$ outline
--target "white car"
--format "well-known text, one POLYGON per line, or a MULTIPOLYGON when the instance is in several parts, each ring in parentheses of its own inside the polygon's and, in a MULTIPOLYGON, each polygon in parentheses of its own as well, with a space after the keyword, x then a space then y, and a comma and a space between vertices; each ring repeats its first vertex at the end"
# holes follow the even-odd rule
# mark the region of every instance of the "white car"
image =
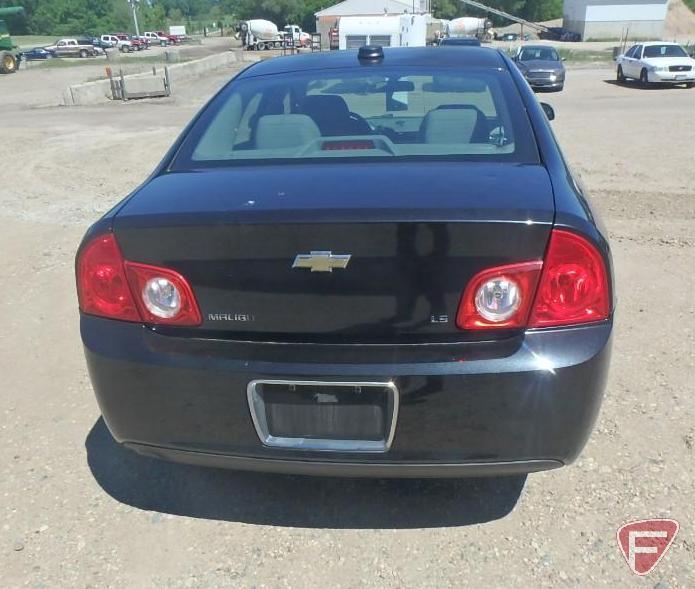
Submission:
POLYGON ((625 54, 617 57, 617 82, 622 83, 629 79, 639 80, 645 86, 651 83, 684 84, 689 87, 695 86, 695 62, 679 44, 664 42, 646 42, 632 46, 625 54))

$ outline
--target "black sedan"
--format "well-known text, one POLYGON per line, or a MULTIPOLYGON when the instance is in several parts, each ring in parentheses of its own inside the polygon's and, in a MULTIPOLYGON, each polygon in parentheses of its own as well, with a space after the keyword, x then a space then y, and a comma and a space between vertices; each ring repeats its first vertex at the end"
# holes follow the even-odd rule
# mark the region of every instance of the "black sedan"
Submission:
POLYGON ((182 134, 149 179, 89 229, 77 253, 76 268, 82 339, 92 383, 107 426, 117 441, 142 454, 210 466, 322 475, 418 477, 499 475, 552 469, 574 461, 584 446, 599 411, 609 364, 614 305, 612 263, 606 236, 554 138, 545 112, 509 57, 490 48, 368 48, 354 51, 308 54, 262 61, 242 71, 207 104, 182 134))
POLYGON ((46 49, 41 47, 36 47, 29 50, 21 52, 21 56, 24 60, 28 61, 43 60, 52 59, 56 57, 55 52, 46 49))

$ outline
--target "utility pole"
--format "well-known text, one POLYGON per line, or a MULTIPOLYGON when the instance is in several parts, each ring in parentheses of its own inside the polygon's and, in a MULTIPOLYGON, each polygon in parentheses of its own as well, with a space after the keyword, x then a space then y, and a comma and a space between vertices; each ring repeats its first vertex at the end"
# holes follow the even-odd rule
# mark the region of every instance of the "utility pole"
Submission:
POLYGON ((140 36, 136 10, 140 0, 127 0, 132 9, 134 25, 135 29, 136 36, 138 37, 140 36))

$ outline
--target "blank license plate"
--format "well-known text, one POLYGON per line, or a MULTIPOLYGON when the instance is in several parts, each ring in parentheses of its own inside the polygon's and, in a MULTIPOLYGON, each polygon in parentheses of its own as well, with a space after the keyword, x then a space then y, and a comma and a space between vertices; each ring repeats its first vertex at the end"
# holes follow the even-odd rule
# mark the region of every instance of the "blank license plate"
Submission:
POLYGON ((258 435, 265 445, 288 448, 317 450, 352 451, 386 451, 392 440, 398 406, 397 390, 392 383, 363 383, 357 382, 341 383, 303 381, 255 381, 249 384, 248 394, 250 407, 258 435))

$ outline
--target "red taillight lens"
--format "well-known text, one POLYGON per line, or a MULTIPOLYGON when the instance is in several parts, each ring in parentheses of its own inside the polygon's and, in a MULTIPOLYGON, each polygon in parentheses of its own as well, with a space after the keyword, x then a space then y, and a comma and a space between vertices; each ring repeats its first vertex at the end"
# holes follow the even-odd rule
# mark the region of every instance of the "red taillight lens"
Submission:
POLYGON ((124 261, 113 233, 97 237, 87 244, 80 253, 77 265, 77 284, 80 309, 85 313, 119 320, 185 326, 199 325, 202 321, 200 312, 191 288, 183 276, 170 269, 124 261))
POLYGON ((478 273, 467 285, 459 306, 456 323, 458 328, 468 330, 534 328, 575 325, 604 320, 610 316, 611 306, 607 271, 602 255, 591 242, 577 234, 556 228, 551 235, 544 261, 527 262, 490 268, 478 273))
POLYGON ((125 267, 127 276, 133 291, 136 295, 136 301, 139 311, 146 322, 151 323, 185 326, 195 326, 201 324, 201 315, 191 288, 183 276, 174 271, 158 267, 125 261, 125 267))
POLYGON ((611 307, 607 272, 603 258, 597 249, 587 239, 566 230, 554 229, 551 235, 542 273, 528 327, 546 327, 579 324, 603 320, 609 316, 611 307))
POLYGON ((511 329, 525 327, 535 292, 542 265, 541 260, 500 266, 485 270, 475 275, 466 287, 458 309, 456 324, 459 329, 473 330, 492 329, 511 329))
POLYGON ((78 297, 80 308, 84 313, 129 321, 140 321, 141 319, 129 288, 125 273, 122 256, 113 234, 106 234, 98 237, 85 246, 81 253, 78 261, 77 274, 78 297))

